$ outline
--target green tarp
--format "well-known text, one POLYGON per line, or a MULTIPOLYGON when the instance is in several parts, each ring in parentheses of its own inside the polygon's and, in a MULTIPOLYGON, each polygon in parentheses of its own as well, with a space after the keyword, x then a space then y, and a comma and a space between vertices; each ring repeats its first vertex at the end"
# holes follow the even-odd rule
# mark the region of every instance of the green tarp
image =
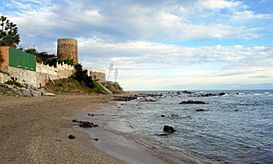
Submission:
POLYGON ((18 50, 14 48, 9 48, 9 66, 14 67, 20 68, 33 71, 36 71, 36 56, 34 55, 29 54, 18 50))

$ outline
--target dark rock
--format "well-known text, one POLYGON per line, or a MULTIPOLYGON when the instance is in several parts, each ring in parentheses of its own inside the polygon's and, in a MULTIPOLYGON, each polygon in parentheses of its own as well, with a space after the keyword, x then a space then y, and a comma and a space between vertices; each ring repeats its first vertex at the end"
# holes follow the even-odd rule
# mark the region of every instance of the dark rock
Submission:
POLYGON ((94 114, 88 114, 88 116, 94 116, 94 114))
POLYGON ((206 94, 202 94, 199 96, 204 97, 218 96, 218 94, 208 93, 206 94))
POLYGON ((178 115, 176 114, 172 114, 171 117, 178 117, 178 115))
POLYGON ((227 93, 222 92, 222 93, 217 94, 220 96, 223 96, 227 93))
POLYGON ((176 131, 173 127, 166 125, 164 125, 163 131, 169 133, 174 133, 176 131))
POLYGON ((240 110, 236 109, 235 112, 236 110, 236 112, 240 110))
POLYGON ((202 112, 207 111, 209 110, 203 109, 196 109, 196 112, 202 112))
POLYGON ((160 134, 156 134, 156 136, 168 136, 170 134, 166 133, 162 133, 160 134))
POLYGON ((186 94, 191 94, 195 92, 191 92, 186 90, 185 91, 181 91, 181 93, 186 94))
POLYGON ((178 104, 205 104, 205 102, 201 101, 189 100, 187 101, 183 101, 178 104))
POLYGON ((162 114, 161 117, 165 117, 166 116, 162 114))
POLYGON ((94 138, 95 141, 98 141, 98 138, 94 138))
POLYGON ((68 138, 71 139, 75 139, 75 136, 73 135, 69 135, 68 138))
POLYGON ((98 127, 98 125, 91 123, 87 121, 79 121, 80 124, 79 125, 80 127, 85 128, 89 128, 98 127))
POLYGON ((131 96, 116 96, 115 95, 114 100, 119 101, 129 101, 137 99, 137 96, 135 95, 131 96))
POLYGON ((78 121, 74 119, 73 118, 72 122, 81 122, 79 121, 78 121))

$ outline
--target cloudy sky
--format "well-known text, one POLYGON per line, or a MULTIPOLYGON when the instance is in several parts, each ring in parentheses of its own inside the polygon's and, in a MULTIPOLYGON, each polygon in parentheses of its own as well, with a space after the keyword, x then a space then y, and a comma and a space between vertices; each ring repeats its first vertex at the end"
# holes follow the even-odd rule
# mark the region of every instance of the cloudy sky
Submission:
POLYGON ((79 61, 86 67, 97 67, 107 69, 110 63, 114 62, 114 68, 118 68, 119 72, 118 80, 125 90, 148 90, 193 89, 273 89, 273 0, 130 0, 42 0, 0 0, 0 14, 5 16, 18 25, 21 36, 21 42, 20 47, 34 47, 41 51, 46 51, 50 53, 56 53, 56 39, 63 37, 70 37, 78 39, 79 51, 79 61))

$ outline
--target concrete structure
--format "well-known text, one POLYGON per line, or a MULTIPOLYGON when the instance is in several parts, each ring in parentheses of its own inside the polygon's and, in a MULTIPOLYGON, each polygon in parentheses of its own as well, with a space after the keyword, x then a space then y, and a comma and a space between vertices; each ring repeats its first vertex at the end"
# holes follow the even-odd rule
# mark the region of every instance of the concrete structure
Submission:
POLYGON ((74 64, 77 64, 78 62, 78 54, 77 41, 76 39, 68 38, 60 38, 59 40, 58 38, 57 52, 57 56, 59 60, 72 60, 74 64))
POLYGON ((101 69, 91 68, 87 68, 87 75, 91 77, 92 77, 93 80, 96 80, 100 82, 101 83, 105 83, 106 81, 106 75, 105 70, 101 69))

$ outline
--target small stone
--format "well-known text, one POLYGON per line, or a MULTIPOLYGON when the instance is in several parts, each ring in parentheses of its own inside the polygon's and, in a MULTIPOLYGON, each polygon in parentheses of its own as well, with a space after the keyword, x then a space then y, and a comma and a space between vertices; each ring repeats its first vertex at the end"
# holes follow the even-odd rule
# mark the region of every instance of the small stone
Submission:
POLYGON ((166 116, 162 114, 161 117, 165 117, 166 116))
POLYGON ((94 138, 95 141, 98 141, 98 138, 94 138))
POLYGON ((68 138, 71 139, 75 139, 75 136, 73 135, 69 135, 68 138))

